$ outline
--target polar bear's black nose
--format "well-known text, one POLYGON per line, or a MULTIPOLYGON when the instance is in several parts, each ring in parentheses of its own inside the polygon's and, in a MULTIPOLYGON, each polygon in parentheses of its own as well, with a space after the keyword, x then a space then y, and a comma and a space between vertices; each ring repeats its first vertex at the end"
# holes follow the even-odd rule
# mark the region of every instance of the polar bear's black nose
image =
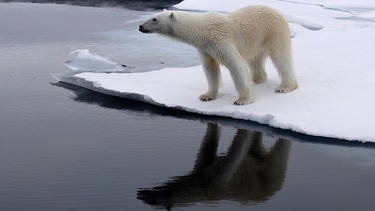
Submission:
POLYGON ((149 32, 148 31, 148 29, 147 31, 143 25, 140 25, 139 27, 139 31, 145 33, 149 32))
POLYGON ((151 33, 151 31, 147 29, 142 25, 139 26, 139 31, 143 33, 151 33))

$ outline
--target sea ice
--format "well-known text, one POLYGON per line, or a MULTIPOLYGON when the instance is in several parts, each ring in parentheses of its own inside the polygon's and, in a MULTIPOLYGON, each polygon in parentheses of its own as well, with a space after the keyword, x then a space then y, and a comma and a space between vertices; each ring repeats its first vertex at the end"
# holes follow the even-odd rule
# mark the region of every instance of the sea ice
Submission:
POLYGON ((207 86, 203 71, 201 66, 182 68, 167 68, 157 71, 132 73, 116 72, 119 65, 97 55, 93 55, 88 51, 76 51, 76 57, 67 65, 73 70, 80 69, 85 71, 67 75, 55 76, 59 80, 108 94, 132 98, 157 105, 179 109, 202 114, 222 116, 253 121, 279 128, 287 129, 310 135, 368 142, 375 142, 375 134, 372 129, 375 122, 375 100, 374 96, 375 86, 375 41, 375 24, 374 20, 375 3, 371 1, 340 1, 336 0, 286 1, 255 1, 237 0, 233 1, 215 0, 200 1, 196 0, 186 0, 175 7, 186 10, 212 10, 228 12, 249 4, 261 4, 270 6, 279 10, 288 18, 293 34, 293 51, 296 71, 299 81, 300 88, 288 94, 281 94, 273 92, 279 81, 275 69, 269 60, 266 65, 268 80, 260 85, 254 85, 256 100, 253 104, 242 106, 231 105, 237 96, 233 83, 227 70, 222 68, 223 84, 220 88, 220 94, 218 99, 208 102, 201 102, 198 98, 200 94, 204 92, 207 86), (109 74, 100 73, 96 70, 112 69, 116 70, 109 74), (86 58, 78 58, 83 54, 86 58), (81 66, 83 60, 85 65, 81 66))
POLYGON ((115 62, 111 61, 107 58, 94 54, 90 52, 86 49, 81 49, 73 51, 69 54, 75 57, 71 60, 64 63, 71 69, 77 72, 83 72, 87 71, 92 72, 132 72, 132 68, 121 65, 115 62))

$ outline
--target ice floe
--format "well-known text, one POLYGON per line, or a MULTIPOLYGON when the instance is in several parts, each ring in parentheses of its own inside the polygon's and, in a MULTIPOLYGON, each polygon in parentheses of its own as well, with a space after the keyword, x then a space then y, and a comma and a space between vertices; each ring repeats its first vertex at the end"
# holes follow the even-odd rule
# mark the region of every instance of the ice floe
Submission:
POLYGON ((87 50, 80 50, 73 52, 75 58, 66 64, 71 70, 69 74, 54 75, 58 80, 91 89, 102 93, 135 99, 157 105, 208 115, 222 116, 246 120, 251 120, 278 128, 287 129, 310 135, 368 142, 375 142, 374 124, 375 120, 375 21, 375 1, 339 1, 335 0, 287 1, 256 1, 236 0, 232 1, 216 0, 199 1, 195 0, 186 0, 174 7, 178 9, 204 11, 213 10, 225 12, 234 10, 246 5, 260 4, 270 6, 280 11, 289 21, 293 35, 293 50, 296 72, 298 76, 300 86, 298 90, 285 94, 280 94, 273 92, 279 81, 275 69, 269 60, 266 65, 268 80, 261 84, 254 86, 256 99, 255 103, 244 106, 236 106, 232 104, 237 96, 233 83, 227 70, 222 68, 223 81, 218 99, 208 102, 202 102, 198 99, 199 95, 205 91, 207 85, 201 66, 182 68, 166 68, 158 71, 126 73, 132 71, 108 59, 91 53, 87 50))

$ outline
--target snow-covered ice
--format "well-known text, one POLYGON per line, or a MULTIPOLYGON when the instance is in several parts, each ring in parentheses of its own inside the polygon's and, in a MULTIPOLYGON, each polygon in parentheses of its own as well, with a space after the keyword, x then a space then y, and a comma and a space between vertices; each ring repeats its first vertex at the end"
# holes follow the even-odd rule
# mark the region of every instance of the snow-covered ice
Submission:
POLYGON ((311 135, 367 142, 375 142, 374 122, 375 118, 375 0, 362 0, 356 1, 342 0, 278 1, 274 0, 258 1, 235 0, 231 1, 221 0, 186 0, 174 7, 185 10, 207 11, 211 10, 229 12, 247 5, 256 5, 260 4, 270 6, 280 11, 289 21, 293 37, 293 51, 296 71, 299 81, 300 89, 283 95, 273 91, 280 81, 271 62, 267 60, 268 81, 254 86, 256 99, 254 103, 244 106, 236 106, 232 104, 237 96, 233 83, 226 68, 222 68, 223 81, 218 99, 208 102, 201 102, 198 98, 201 93, 205 92, 207 85, 201 66, 182 68, 168 68, 156 71, 127 73, 118 72, 118 64, 85 50, 75 51, 76 56, 68 65, 75 73, 63 74, 55 77, 59 80, 108 94, 132 98, 154 104, 209 115, 214 115, 254 121, 276 127, 311 135), (99 69, 104 68, 106 73, 100 73, 99 69), (82 63, 82 54, 86 62, 82 63), (87 64, 87 58, 91 59, 87 64))

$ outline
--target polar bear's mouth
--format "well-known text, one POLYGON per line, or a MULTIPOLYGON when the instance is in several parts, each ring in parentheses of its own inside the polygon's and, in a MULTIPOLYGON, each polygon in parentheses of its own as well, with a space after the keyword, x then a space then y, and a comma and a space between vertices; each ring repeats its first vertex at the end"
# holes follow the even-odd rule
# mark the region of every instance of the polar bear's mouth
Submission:
POLYGON ((151 30, 146 29, 143 25, 140 25, 139 27, 139 31, 143 33, 151 33, 151 30))

